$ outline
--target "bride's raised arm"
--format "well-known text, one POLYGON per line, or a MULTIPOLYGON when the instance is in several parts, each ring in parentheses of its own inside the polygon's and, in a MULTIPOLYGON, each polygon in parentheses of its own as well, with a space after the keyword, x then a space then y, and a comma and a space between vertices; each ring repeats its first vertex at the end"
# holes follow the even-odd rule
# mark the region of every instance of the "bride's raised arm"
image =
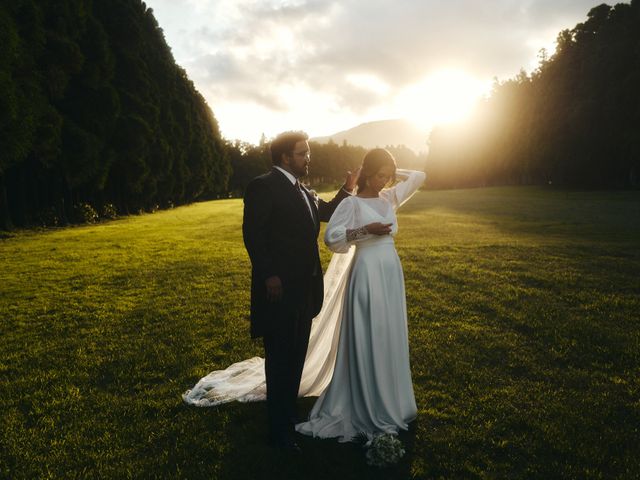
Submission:
POLYGON ((398 209, 402 205, 417 191, 426 179, 426 173, 419 171, 404 169, 396 169, 396 177, 401 181, 390 188, 380 192, 380 196, 387 198, 394 207, 394 209, 398 209))

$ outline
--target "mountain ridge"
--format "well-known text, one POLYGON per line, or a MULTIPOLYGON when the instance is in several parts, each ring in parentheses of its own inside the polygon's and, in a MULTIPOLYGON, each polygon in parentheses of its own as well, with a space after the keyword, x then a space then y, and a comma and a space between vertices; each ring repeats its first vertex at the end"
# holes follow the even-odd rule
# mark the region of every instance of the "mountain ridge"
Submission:
POLYGON ((346 142, 351 145, 358 145, 367 148, 371 148, 403 145, 417 153, 428 151, 427 140, 429 132, 425 130, 424 131, 417 127, 407 120, 403 119, 388 119, 368 122, 363 123, 352 128, 334 133, 330 135, 313 137, 309 140, 321 143, 327 143, 331 141, 338 143, 346 142))

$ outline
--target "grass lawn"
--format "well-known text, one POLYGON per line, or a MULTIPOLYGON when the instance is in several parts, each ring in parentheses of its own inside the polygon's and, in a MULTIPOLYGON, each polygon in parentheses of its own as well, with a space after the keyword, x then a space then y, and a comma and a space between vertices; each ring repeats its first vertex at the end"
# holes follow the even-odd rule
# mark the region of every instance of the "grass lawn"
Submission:
MULTIPOLYGON (((242 202, 236 199, 208 202, 97 225, 39 232, 20 232, 0 241, 0 478, 312 478, 353 479, 372 478, 603 479, 640 477, 640 192, 572 192, 533 188, 494 188, 419 193, 401 211, 397 247, 405 269, 413 379, 419 414, 411 429, 400 436, 408 453, 398 466, 381 470, 367 467, 361 446, 301 437, 303 455, 291 458, 265 448, 266 413, 265 404, 229 404, 211 410, 186 407, 180 394, 210 371, 262 352, 261 343, 248 338, 249 264, 241 239, 242 202)), ((310 410, 314 399, 301 399, 303 413, 310 410)), ((322 246, 325 266, 331 254, 322 246)))

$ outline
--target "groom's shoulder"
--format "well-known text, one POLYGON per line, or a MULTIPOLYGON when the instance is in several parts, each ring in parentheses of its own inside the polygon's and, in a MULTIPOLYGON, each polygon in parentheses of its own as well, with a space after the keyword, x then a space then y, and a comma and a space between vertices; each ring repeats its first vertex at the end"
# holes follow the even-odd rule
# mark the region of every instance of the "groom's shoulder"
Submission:
POLYGON ((276 187, 277 180, 274 175, 272 170, 263 174, 253 178, 249 183, 246 188, 245 194, 251 192, 258 194, 258 192, 262 192, 264 194, 270 191, 273 191, 276 187))
POLYGON ((283 175, 273 169, 269 171, 252 179, 250 183, 254 186, 268 186, 273 188, 280 184, 281 180, 282 182, 283 175))
POLYGON ((253 178, 250 183, 268 183, 273 182, 275 178, 274 171, 273 169, 270 170, 258 176, 253 178))

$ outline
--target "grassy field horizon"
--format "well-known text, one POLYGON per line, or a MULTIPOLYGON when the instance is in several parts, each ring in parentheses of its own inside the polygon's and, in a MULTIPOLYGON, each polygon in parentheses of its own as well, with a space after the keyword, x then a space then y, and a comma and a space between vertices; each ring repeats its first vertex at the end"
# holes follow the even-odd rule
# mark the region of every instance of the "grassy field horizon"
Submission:
MULTIPOLYGON (((241 238, 242 199, 215 200, 94 225, 12 232, 0 240, 0 478, 328 478, 638 478, 640 472, 640 191, 571 191, 534 187, 502 187, 464 190, 421 191, 400 211, 397 244, 406 279, 412 374, 419 414, 409 430, 400 436, 408 453, 398 465, 381 471, 367 466, 360 445, 300 438, 304 453, 299 458, 282 458, 265 447, 265 404, 230 404, 209 410, 184 406, 180 395, 206 373, 263 352, 260 342, 249 339, 248 314, 250 266, 241 238)), ((304 413, 312 407, 313 398, 300 399, 304 413)), ((327 264, 331 253, 321 245, 322 263, 327 264)))

